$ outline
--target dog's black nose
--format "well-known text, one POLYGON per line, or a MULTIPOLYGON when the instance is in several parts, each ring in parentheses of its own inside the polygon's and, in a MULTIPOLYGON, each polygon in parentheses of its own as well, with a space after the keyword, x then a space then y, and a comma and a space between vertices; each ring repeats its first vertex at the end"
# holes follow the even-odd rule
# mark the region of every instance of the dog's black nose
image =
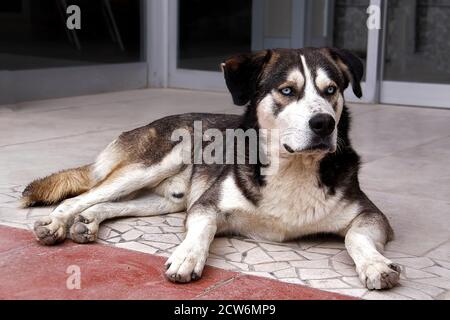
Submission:
POLYGON ((317 134, 318 136, 322 137, 326 137, 332 134, 334 130, 336 124, 334 119, 331 115, 323 113, 322 114, 318 114, 311 118, 309 122, 309 125, 313 132, 317 134))

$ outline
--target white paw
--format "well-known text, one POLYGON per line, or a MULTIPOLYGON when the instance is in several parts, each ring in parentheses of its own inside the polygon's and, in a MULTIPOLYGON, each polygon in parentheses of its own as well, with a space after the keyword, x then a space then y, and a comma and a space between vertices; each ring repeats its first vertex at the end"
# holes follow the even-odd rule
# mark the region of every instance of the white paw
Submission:
POLYGON ((34 226, 34 232, 38 241, 45 245, 52 245, 64 241, 66 238, 66 225, 60 220, 56 218, 50 216, 46 216, 35 221, 34 226))
POLYGON ((179 245, 170 257, 165 264, 167 269, 166 275, 169 280, 175 282, 184 283, 200 279, 208 255, 208 251, 201 248, 197 245, 190 244, 185 241, 179 245))
POLYGON ((370 262, 366 264, 362 267, 357 270, 360 279, 365 286, 370 290, 376 290, 389 289, 394 287, 399 281, 401 270, 400 266, 388 260, 384 261, 376 261, 370 262))
POLYGON ((94 217, 90 217, 87 215, 81 214, 75 217, 74 222, 70 229, 70 234, 73 241, 81 244, 85 243, 94 242, 97 238, 99 228, 99 224, 94 217))

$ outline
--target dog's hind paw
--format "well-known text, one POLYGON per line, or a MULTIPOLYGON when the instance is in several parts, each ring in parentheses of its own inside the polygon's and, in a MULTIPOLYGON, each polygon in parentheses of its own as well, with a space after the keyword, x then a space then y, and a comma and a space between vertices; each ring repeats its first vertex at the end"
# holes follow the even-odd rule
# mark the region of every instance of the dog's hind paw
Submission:
POLYGON ((66 239, 66 225, 60 220, 56 218, 49 216, 44 217, 34 222, 34 232, 38 241, 45 245, 52 245, 57 243, 62 242, 66 239))
POLYGON ((99 224, 95 218, 91 218, 82 214, 76 216, 70 230, 70 234, 73 241, 77 243, 83 244, 91 242, 94 242, 97 238, 99 228, 99 224))

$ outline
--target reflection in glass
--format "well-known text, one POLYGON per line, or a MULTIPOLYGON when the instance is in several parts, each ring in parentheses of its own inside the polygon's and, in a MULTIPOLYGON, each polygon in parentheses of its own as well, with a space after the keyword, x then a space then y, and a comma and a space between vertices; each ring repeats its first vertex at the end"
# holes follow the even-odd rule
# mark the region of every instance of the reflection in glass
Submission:
POLYGON ((365 63, 367 58, 367 48, 368 30, 366 24, 368 16, 366 11, 370 4, 370 0, 335 0, 334 20, 333 41, 333 47, 343 48, 351 51, 358 55, 365 63))
POLYGON ((448 57, 450 50, 450 2, 446 0, 389 0, 388 5, 388 23, 384 75, 385 80, 411 82, 436 83, 450 83, 450 61, 448 57))
POLYGON ((251 50, 251 11, 252 0, 238 0, 216 1, 194 0, 181 0, 179 3, 179 25, 178 32, 179 36, 178 51, 178 62, 177 67, 183 69, 191 69, 215 71, 219 71, 219 65, 223 60, 236 53, 247 52, 251 50))
POLYGON ((0 70, 14 70, 87 65, 103 63, 118 63, 136 61, 140 61, 140 0, 73 0, 69 1, 61 0, 0 0, 0 70), (81 12, 81 30, 69 30, 66 26, 67 15, 66 10, 68 5, 79 5, 81 12))

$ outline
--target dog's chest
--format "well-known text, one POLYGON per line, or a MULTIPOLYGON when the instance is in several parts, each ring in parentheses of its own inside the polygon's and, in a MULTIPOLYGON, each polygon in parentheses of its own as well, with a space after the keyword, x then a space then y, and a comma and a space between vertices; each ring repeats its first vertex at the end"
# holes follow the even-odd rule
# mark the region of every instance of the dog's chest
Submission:
POLYGON ((267 219, 288 233, 301 233, 317 223, 330 213, 336 203, 335 197, 330 196, 325 188, 321 187, 315 170, 299 170, 305 168, 291 168, 279 174, 271 177, 267 177, 267 184, 262 190, 262 196, 258 208, 258 214, 267 219))
POLYGON ((256 207, 238 205, 243 201, 235 201, 236 206, 234 226, 241 233, 254 238, 263 238, 271 240, 280 241, 295 238, 300 236, 324 231, 323 221, 334 211, 339 201, 339 195, 329 195, 326 188, 320 186, 317 170, 301 165, 293 165, 281 169, 274 175, 265 177, 267 183, 261 189, 261 199, 256 207))

